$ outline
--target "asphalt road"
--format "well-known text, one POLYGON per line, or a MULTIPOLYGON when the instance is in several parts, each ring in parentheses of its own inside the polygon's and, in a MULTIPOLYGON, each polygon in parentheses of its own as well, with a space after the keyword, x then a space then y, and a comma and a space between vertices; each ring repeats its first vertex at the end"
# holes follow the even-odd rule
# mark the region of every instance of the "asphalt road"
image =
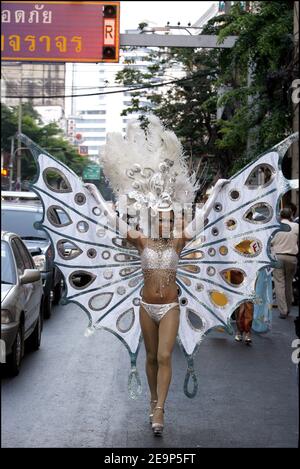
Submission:
POLYGON ((273 328, 271 333, 253 337, 253 347, 233 341, 233 337, 221 332, 215 332, 204 339, 195 361, 199 384, 198 395, 192 400, 183 395, 183 384, 186 368, 185 360, 177 345, 173 357, 173 378, 166 407, 164 436, 160 439, 153 437, 147 417, 148 407, 148 394, 144 371, 144 351, 142 346, 137 364, 142 378, 143 392, 137 400, 129 399, 127 391, 129 360, 128 353, 114 336, 105 331, 98 331, 87 339, 84 335, 86 317, 77 306, 68 305, 55 307, 51 318, 44 325, 41 349, 37 352, 26 354, 19 377, 4 376, 2 390, 2 447, 11 448, 140 448, 177 448, 298 447, 298 391, 296 366, 291 359, 291 342, 295 337, 293 317, 283 320, 278 319, 278 312, 274 310, 273 328))

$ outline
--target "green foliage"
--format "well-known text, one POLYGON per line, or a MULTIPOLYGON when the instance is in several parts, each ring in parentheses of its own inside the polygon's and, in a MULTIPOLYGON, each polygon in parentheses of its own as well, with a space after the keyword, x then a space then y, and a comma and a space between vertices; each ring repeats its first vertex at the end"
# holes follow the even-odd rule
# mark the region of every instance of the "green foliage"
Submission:
MULTIPOLYGON (((247 72, 248 63, 252 64, 251 82, 246 85, 246 92, 247 98, 241 106, 234 107, 234 115, 231 122, 221 123, 221 135, 225 136, 222 140, 216 141, 220 148, 233 149, 239 132, 243 134, 240 138, 244 156, 248 160, 276 143, 292 131, 292 123, 293 111, 290 96, 290 87, 292 82, 296 77, 296 71, 293 67, 293 56, 294 52, 293 39, 293 2, 279 1, 273 2, 254 2, 255 13, 248 13, 240 10, 238 4, 233 7, 230 14, 225 19, 225 26, 221 27, 219 31, 220 41, 231 34, 238 35, 238 40, 231 52, 232 61, 239 64, 239 68, 247 72), (247 152, 246 145, 248 133, 252 131, 252 139, 256 139, 254 149, 247 152)), ((229 99, 236 96, 235 86, 233 92, 227 92, 223 99, 229 99)))
POLYGON ((231 9, 230 14, 217 16, 209 21, 201 33, 218 35, 220 44, 229 34, 239 36, 232 49, 213 49, 157 48, 150 51, 147 59, 151 64, 144 73, 127 66, 118 74, 118 82, 127 85, 146 84, 159 77, 165 80, 174 75, 174 70, 179 68, 183 77, 190 79, 164 88, 155 88, 133 92, 131 105, 123 111, 123 115, 128 115, 134 112, 148 113, 153 112, 161 118, 165 125, 175 131, 180 138, 187 153, 192 153, 195 158, 208 154, 211 165, 211 177, 217 172, 225 177, 232 175, 254 157, 269 148, 292 132, 293 106, 290 98, 292 81, 296 78, 297 71, 294 66, 293 23, 293 1, 277 1, 267 2, 251 2, 252 12, 244 11, 237 1, 231 9), (217 118, 217 108, 222 108, 222 118, 217 118))
MULTIPOLYGON (((30 103, 24 103, 22 106, 22 133, 26 134, 31 139, 40 146, 45 149, 54 156, 68 165, 77 175, 81 176, 84 168, 89 162, 79 155, 74 147, 64 138, 62 130, 54 122, 46 125, 42 125, 40 116, 34 109, 30 103)), ((1 150, 10 154, 11 146, 11 142, 10 137, 16 135, 18 128, 18 107, 7 107, 4 103, 1 107, 1 150)), ((21 156, 22 158, 22 180, 32 180, 36 172, 36 166, 33 157, 29 151, 22 150, 21 156)))

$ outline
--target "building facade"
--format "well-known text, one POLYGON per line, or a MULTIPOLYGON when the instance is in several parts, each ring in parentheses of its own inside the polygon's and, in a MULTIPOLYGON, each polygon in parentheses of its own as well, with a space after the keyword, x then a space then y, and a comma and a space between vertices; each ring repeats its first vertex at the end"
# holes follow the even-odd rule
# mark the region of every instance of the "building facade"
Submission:
POLYGON ((122 111, 131 105, 131 91, 124 91, 124 86, 116 83, 116 74, 125 67, 131 67, 141 71, 147 69, 147 56, 149 52, 145 47, 129 51, 122 50, 120 54, 120 62, 116 64, 112 63, 82 64, 66 64, 66 96, 72 95, 66 98, 65 111, 67 122, 67 134, 70 142, 78 146, 79 154, 88 155, 91 160, 95 162, 99 161, 99 153, 106 140, 106 133, 111 132, 120 132, 125 133, 128 119, 139 118, 139 114, 135 113, 128 116, 122 116, 122 111))

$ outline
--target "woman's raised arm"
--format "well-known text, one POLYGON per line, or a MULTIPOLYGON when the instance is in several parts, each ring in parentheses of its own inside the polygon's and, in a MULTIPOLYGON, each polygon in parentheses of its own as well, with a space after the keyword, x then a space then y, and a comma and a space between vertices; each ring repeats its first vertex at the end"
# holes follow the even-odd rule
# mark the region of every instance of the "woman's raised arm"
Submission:
POLYGON ((194 218, 187 226, 184 230, 184 236, 186 239, 190 239, 194 237, 200 230, 204 226, 204 222, 211 210, 222 187, 226 184, 230 182, 229 180, 225 179, 219 179, 213 188, 213 190, 210 196, 202 208, 197 210, 194 218))
POLYGON ((118 215, 109 205, 102 196, 100 192, 94 184, 88 183, 84 183, 85 186, 93 196, 97 203, 107 215, 107 217, 110 227, 117 231, 124 237, 133 243, 140 237, 140 232, 131 228, 125 221, 121 219, 118 215))

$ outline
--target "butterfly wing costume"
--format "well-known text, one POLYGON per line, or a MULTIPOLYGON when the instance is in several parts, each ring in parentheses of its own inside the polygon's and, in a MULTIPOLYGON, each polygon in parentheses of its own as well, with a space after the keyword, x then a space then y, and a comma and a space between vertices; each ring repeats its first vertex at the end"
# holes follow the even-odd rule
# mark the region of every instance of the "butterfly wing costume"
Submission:
MULTIPOLYGON (((294 134, 259 157, 230 179, 228 183, 210 198, 212 207, 204 225, 192 235, 180 255, 176 281, 179 289, 180 317, 178 341, 186 357, 188 366, 183 390, 189 398, 197 393, 197 379, 194 372, 193 361, 201 340, 213 328, 222 326, 231 333, 230 318, 234 310, 244 301, 259 301, 255 289, 257 274, 263 268, 276 265, 270 250, 270 242, 273 235, 287 226, 278 222, 279 202, 285 192, 296 187, 296 182, 286 180, 281 171, 282 158, 291 144, 298 136, 294 134), (267 181, 261 184, 257 180, 260 175, 260 169, 268 176, 267 181), (190 391, 190 378, 194 387, 190 391)), ((131 368, 128 384, 129 394, 133 399, 142 391, 136 364, 141 338, 139 319, 139 309, 144 281, 139 252, 124 237, 126 223, 122 220, 114 225, 111 220, 117 215, 100 194, 97 200, 79 177, 70 169, 36 144, 24 134, 19 134, 20 141, 30 149, 38 168, 38 175, 30 187, 37 193, 43 204, 43 218, 35 227, 45 231, 51 240, 53 251, 53 262, 62 271, 66 287, 61 303, 75 303, 87 314, 87 336, 96 329, 104 329, 115 335, 126 348, 130 356, 131 368)), ((177 194, 181 202, 188 193, 189 201, 196 185, 194 178, 180 180, 180 167, 170 163, 171 155, 178 150, 177 141, 165 134, 169 147, 169 154, 164 150, 158 155, 157 149, 161 142, 159 138, 157 121, 153 120, 155 130, 152 134, 152 139, 148 136, 145 162, 138 160, 142 152, 136 151, 136 160, 141 163, 126 171, 129 197, 141 206, 145 198, 157 207, 170 206, 170 193, 174 197, 174 180, 179 179, 177 194), (148 167, 150 154, 155 158, 160 173, 148 167), (174 173, 171 178, 167 169, 171 167, 174 173), (147 185, 141 189, 141 179, 147 185), (166 190, 166 173, 169 186, 166 190), (140 177, 137 185, 135 175, 140 177)), ((112 149, 116 140, 112 138, 108 150, 113 171, 122 164, 112 158, 120 149, 120 134, 116 134, 119 143, 112 149)), ((132 145, 145 145, 139 129, 134 135, 126 134, 132 145)), ((126 188, 115 185, 117 194, 126 188)), ((121 176, 111 173, 110 181, 121 176)), ((104 167, 108 160, 102 160, 104 167)))

